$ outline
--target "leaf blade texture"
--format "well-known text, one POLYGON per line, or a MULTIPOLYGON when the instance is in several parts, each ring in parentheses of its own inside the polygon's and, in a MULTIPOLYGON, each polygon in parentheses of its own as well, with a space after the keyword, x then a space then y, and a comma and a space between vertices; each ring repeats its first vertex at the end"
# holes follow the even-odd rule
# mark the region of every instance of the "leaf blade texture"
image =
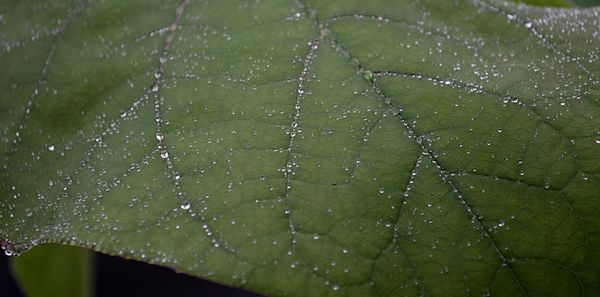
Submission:
POLYGON ((277 296, 332 295, 365 296, 442 295, 593 295, 598 292, 600 156, 598 9, 544 9, 493 1, 281 1, 255 2, 174 1, 61 1, 2 3, 2 75, 2 169, 0 211, 0 239, 10 254, 44 242, 61 242, 167 266, 208 279, 277 296))

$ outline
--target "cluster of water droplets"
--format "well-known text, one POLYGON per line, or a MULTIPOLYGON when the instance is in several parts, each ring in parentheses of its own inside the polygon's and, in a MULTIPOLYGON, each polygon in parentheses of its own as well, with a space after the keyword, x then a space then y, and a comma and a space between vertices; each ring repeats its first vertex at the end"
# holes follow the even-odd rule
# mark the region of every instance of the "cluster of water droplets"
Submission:
MULTIPOLYGON (((296 142, 297 134, 301 129, 299 123, 302 101, 306 93, 305 86, 308 77, 310 66, 316 57, 321 41, 322 40, 319 39, 309 42, 309 52, 303 60, 303 64, 301 72, 298 78, 298 84, 296 92, 296 100, 294 106, 294 112, 292 117, 292 121, 289 132, 290 140, 287 148, 288 158, 285 168, 283 169, 284 177, 286 178, 285 199, 289 201, 289 194, 292 187, 292 177, 294 174, 294 169, 297 165, 295 161, 295 157, 292 151, 296 142)), ((283 212, 288 218, 288 223, 292 238, 292 249, 297 240, 295 226, 293 220, 289 203, 287 201, 283 212)))

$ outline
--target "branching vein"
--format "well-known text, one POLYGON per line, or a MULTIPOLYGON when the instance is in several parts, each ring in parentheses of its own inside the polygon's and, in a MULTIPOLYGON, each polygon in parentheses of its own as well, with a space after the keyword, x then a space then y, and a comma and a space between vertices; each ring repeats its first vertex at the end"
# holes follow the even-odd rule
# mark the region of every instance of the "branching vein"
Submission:
POLYGON ((309 69, 311 64, 315 58, 316 54, 321 42, 321 37, 309 43, 309 50, 306 56, 304 57, 301 72, 298 78, 298 84, 296 92, 296 100, 294 106, 294 111, 289 131, 289 141, 287 149, 288 153, 288 156, 284 170, 284 175, 286 179, 285 190, 285 207, 284 211, 288 219, 288 225, 291 235, 291 240, 292 250, 293 250, 297 241, 296 231, 291 211, 290 198, 290 192, 292 188, 292 177, 295 173, 294 171, 297 166, 292 150, 295 144, 296 139, 298 135, 298 129, 302 100, 306 93, 305 84, 308 79, 309 69))

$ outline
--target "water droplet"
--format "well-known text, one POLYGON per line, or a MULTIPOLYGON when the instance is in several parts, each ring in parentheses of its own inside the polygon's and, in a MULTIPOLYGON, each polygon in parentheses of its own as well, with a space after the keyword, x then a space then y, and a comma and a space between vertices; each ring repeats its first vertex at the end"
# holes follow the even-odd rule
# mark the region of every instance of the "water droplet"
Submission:
POLYGON ((49 145, 47 149, 52 152, 53 151, 55 150, 55 146, 53 145, 49 145))
POLYGON ((5 242, 0 242, 0 248, 3 249, 6 256, 12 256, 17 254, 12 250, 12 246, 5 242))
POLYGON ((525 22, 524 20, 523 26, 524 24, 525 28, 529 29, 532 28, 533 24, 531 20, 526 20, 525 22))
POLYGON ((156 134, 156 138, 158 141, 162 141, 164 138, 164 134, 161 132, 157 132, 156 134))
POLYGON ((381 194, 385 193, 385 189, 383 187, 379 189, 379 193, 381 194))
POLYGON ((169 157, 169 153, 165 150, 163 151, 162 151, 160 155, 161 155, 161 158, 166 159, 169 157))
POLYGON ((363 78, 370 82, 374 81, 373 80, 373 74, 372 72, 367 70, 363 72, 363 78))
POLYGON ((190 209, 191 205, 188 201, 185 201, 181 203, 180 206, 181 209, 186 210, 190 209))

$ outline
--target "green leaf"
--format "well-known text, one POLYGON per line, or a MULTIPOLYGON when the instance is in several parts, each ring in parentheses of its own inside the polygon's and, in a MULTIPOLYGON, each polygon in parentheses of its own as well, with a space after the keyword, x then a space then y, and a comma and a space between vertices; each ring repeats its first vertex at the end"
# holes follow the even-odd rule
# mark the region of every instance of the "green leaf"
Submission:
POLYGON ((600 0, 572 0, 572 1, 575 5, 585 7, 596 6, 600 5, 600 0))
POLYGON ((276 296, 466 296, 595 296, 600 292, 600 81, 599 9, 557 9, 537 8, 491 0, 429 1, 88 1, 5 1, 1 3, 0 104, 1 118, 0 238, 9 254, 24 251, 43 242, 55 242, 79 246, 170 267, 203 278, 276 296))
POLYGON ((11 264, 15 277, 28 297, 80 297, 91 296, 92 292, 92 284, 91 280, 93 252, 80 248, 55 245, 51 244, 37 247, 19 257, 12 259, 11 264))
POLYGON ((600 5, 600 0, 511 0, 520 3, 525 3, 529 5, 546 6, 562 7, 583 6, 581 7, 600 5))
POLYGON ((568 0, 512 0, 512 1, 521 3, 525 3, 529 5, 547 6, 562 7, 569 7, 573 6, 573 5, 572 1, 568 0))

